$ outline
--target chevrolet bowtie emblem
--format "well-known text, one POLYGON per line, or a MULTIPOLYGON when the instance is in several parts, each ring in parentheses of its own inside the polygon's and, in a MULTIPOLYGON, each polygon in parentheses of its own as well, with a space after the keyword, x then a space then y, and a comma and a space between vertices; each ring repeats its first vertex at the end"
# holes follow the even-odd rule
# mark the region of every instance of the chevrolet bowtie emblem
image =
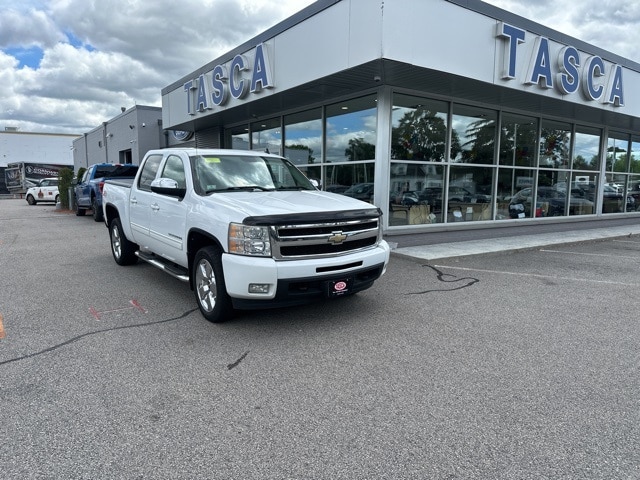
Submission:
POLYGON ((340 244, 346 240, 348 236, 344 234, 340 231, 337 232, 332 232, 332 235, 328 238, 328 242, 331 243, 335 245, 340 244))

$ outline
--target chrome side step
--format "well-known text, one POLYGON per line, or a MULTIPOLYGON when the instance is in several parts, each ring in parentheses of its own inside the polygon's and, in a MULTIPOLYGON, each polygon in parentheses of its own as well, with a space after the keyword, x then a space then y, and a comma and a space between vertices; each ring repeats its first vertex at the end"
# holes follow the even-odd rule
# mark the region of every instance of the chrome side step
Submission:
POLYGON ((138 250, 134 254, 142 260, 164 271, 178 280, 185 282, 189 282, 189 276, 187 270, 181 267, 152 254, 145 253, 138 250))

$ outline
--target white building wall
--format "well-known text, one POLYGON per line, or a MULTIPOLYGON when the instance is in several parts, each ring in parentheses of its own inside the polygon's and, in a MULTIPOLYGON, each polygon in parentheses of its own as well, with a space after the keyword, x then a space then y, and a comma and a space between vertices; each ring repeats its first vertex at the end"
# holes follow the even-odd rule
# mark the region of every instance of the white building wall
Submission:
POLYGON ((72 147, 73 141, 78 136, 63 134, 33 133, 23 132, 6 132, 0 132, 0 167, 5 167, 10 163, 23 162, 73 166, 73 156, 72 147))

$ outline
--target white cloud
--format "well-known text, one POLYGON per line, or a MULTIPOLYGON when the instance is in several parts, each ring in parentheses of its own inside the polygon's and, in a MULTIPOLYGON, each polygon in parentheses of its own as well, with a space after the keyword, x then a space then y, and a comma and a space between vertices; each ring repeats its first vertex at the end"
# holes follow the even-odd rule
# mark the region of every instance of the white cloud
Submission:
POLYGON ((170 0, 23 0, 19 2, 0 0, 0 105, 0 128, 15 126, 25 131, 69 133, 83 133, 118 114, 121 106, 130 107, 135 104, 160 106, 161 102, 161 89, 310 4, 314 0, 185 0, 178 2, 170 0), (31 49, 35 47, 43 50, 41 60, 36 50, 35 65, 21 65, 18 59, 7 54, 8 49, 31 49))
POLYGON ((572 3, 569 9, 566 3, 555 0, 542 0, 534 2, 527 0, 483 0, 483 1, 568 35, 636 62, 640 61, 640 2, 624 0, 588 0, 572 3))

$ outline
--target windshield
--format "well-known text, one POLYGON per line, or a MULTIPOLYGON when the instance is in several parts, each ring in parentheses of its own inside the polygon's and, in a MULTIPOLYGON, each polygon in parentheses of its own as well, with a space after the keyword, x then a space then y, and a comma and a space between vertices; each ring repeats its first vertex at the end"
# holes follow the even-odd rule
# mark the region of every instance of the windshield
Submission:
POLYGON ((242 190, 246 191, 255 190, 269 191, 280 190, 316 190, 312 183, 295 166, 285 159, 274 157, 268 157, 233 155, 199 155, 191 158, 191 163, 193 167, 194 183, 196 190, 201 194, 208 194, 218 192, 242 190))

